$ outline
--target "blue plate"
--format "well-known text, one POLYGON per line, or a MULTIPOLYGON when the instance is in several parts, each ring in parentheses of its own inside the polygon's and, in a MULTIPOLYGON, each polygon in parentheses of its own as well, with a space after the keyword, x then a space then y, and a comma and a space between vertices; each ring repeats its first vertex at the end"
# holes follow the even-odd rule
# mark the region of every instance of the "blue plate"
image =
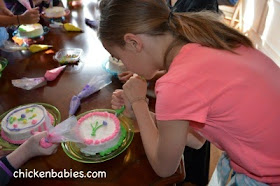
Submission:
POLYGON ((118 77, 118 72, 116 72, 110 69, 109 66, 109 59, 105 60, 102 64, 102 68, 115 77, 118 77))
POLYGON ((17 31, 19 30, 15 30, 13 33, 13 37, 14 36, 21 38, 24 38, 35 39, 39 38, 44 35, 48 33, 50 29, 46 26, 44 26, 43 29, 44 33, 43 31, 43 34, 35 37, 24 37, 20 36, 19 32, 17 31))

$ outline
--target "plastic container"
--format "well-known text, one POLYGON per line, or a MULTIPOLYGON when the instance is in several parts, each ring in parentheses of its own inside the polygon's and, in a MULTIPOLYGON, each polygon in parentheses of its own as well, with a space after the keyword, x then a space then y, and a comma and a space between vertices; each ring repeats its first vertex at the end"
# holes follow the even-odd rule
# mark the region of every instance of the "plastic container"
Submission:
POLYGON ((54 59, 58 61, 61 65, 68 64, 75 64, 79 62, 77 61, 79 61, 82 54, 83 50, 79 48, 70 48, 68 49, 62 49, 57 52, 54 57, 54 59))

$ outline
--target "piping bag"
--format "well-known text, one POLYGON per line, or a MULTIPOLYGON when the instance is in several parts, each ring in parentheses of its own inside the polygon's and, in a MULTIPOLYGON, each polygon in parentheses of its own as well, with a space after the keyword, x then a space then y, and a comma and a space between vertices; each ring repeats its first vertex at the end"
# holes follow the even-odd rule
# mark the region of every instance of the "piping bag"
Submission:
POLYGON ((48 132, 47 130, 48 135, 40 140, 40 146, 44 148, 49 148, 54 143, 59 143, 69 141, 76 142, 80 142, 81 144, 82 140, 78 137, 76 130, 77 132, 77 120, 75 116, 72 116, 70 117, 54 127, 49 128, 48 132))
POLYGON ((111 83, 111 75, 108 73, 104 71, 101 71, 101 74, 95 74, 90 81, 89 81, 78 95, 74 95, 71 100, 70 105, 69 112, 69 116, 74 115, 80 105, 81 101, 81 99, 85 98, 94 93, 100 90, 111 83))
POLYGON ((60 67, 49 70, 47 70, 44 76, 45 77, 30 78, 26 78, 26 77, 19 79, 12 80, 12 82, 13 86, 27 90, 29 90, 41 87, 47 84, 47 81, 52 81, 56 79, 59 74, 63 71, 66 66, 64 65, 65 66, 60 66, 60 67))

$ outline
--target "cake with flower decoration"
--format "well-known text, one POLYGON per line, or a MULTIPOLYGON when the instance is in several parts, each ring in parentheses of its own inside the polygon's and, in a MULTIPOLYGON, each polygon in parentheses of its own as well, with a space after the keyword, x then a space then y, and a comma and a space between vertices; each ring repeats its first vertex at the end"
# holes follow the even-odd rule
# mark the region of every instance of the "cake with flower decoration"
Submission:
POLYGON ((3 139, 11 143, 16 144, 21 144, 34 134, 34 132, 39 132, 44 131, 51 127, 54 122, 54 117, 49 113, 47 111, 43 106, 35 104, 31 104, 29 105, 21 106, 16 108, 11 111, 5 116, 1 122, 1 135, 3 139))
POLYGON ((21 38, 22 37, 33 38, 41 36, 44 32, 42 25, 38 23, 34 24, 31 24, 21 25, 18 27, 18 31, 21 38))
POLYGON ((86 155, 94 155, 98 154, 102 156, 106 155, 119 148, 121 145, 126 135, 126 131, 122 125, 121 125, 119 120, 114 114, 106 112, 91 112, 82 117, 78 121, 78 134, 79 138, 84 142, 79 144, 80 151, 86 155))
POLYGON ((127 70, 126 69, 122 61, 117 59, 117 58, 110 56, 109 59, 109 69, 114 72, 118 73, 118 74, 123 72, 127 70))

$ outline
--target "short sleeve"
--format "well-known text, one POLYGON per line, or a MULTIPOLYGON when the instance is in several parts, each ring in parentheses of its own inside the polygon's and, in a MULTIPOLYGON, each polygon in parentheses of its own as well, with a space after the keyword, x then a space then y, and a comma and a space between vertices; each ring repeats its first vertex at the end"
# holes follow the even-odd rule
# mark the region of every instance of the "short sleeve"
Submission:
POLYGON ((196 121, 201 123, 205 123, 207 116, 209 105, 203 96, 194 90, 185 85, 174 83, 170 83, 165 82, 161 83, 157 83, 156 86, 156 120, 189 120, 196 121))

